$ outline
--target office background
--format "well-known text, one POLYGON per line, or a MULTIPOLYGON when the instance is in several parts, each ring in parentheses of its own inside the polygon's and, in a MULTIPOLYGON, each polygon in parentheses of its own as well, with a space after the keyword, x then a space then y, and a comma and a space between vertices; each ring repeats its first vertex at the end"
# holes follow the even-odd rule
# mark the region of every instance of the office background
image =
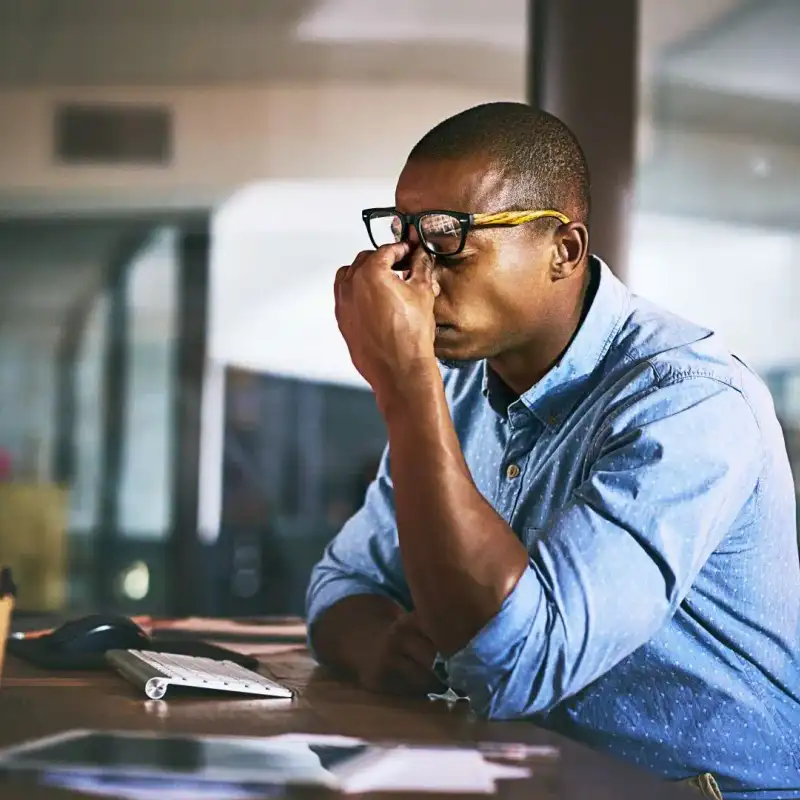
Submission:
POLYGON ((586 145, 598 188, 595 239, 599 252, 636 292, 715 330, 770 383, 794 462, 800 461, 800 142, 800 4, 791 0, 616 0, 605 4, 512 0, 454 2, 347 0, 0 0, 0 556, 12 551, 22 581, 45 587, 28 598, 31 609, 113 607, 126 612, 235 614, 300 613, 307 572, 325 543, 358 504, 386 437, 380 418, 337 333, 330 290, 334 269, 367 246, 359 209, 392 201, 395 178, 411 145, 442 117, 485 100, 538 98, 574 126, 586 145), (595 18, 576 27, 584 60, 573 58, 558 34, 569 15, 595 18))

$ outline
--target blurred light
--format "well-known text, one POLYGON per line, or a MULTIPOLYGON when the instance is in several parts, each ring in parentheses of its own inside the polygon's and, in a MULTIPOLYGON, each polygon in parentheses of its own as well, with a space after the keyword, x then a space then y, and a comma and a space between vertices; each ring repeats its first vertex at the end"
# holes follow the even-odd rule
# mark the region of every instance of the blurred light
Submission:
POLYGON ((302 41, 313 41, 456 42, 471 42, 519 51, 525 47, 525 37, 520 35, 520 22, 524 18, 526 7, 520 0, 494 0, 491 13, 486 15, 484 2, 465 6, 464 0, 407 0, 400 4, 389 5, 368 0, 329 0, 313 10, 301 20, 296 29, 297 38, 302 41))
POLYGON ((149 569, 146 563, 142 561, 136 561, 131 564, 122 574, 121 586, 123 594, 129 599, 137 601, 145 598, 149 591, 149 569))
POLYGON ((770 175, 772 171, 772 166, 769 160, 763 156, 757 156, 751 159, 750 165, 752 172, 759 177, 766 177, 770 175))

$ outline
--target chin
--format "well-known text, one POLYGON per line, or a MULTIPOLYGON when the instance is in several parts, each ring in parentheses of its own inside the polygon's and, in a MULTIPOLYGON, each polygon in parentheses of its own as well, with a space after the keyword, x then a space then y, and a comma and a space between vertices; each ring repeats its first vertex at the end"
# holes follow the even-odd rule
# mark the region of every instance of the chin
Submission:
POLYGON ((467 338, 452 329, 447 329, 443 332, 438 331, 434 344, 434 350, 437 360, 447 368, 461 368, 473 364, 482 358, 470 344, 467 338))

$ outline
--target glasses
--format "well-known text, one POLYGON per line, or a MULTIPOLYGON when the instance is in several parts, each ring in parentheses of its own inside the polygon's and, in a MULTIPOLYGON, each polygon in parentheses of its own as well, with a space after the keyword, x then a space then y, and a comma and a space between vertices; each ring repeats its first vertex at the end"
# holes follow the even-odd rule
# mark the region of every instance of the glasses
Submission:
POLYGON ((554 218, 563 224, 570 223, 569 218, 556 210, 504 211, 506 212, 473 214, 442 210, 425 211, 418 214, 402 214, 394 208, 372 208, 363 210, 362 217, 374 248, 407 240, 410 226, 415 229, 422 247, 432 256, 453 256, 461 252, 465 245, 468 232, 474 227, 505 226, 515 226, 544 218, 554 218))

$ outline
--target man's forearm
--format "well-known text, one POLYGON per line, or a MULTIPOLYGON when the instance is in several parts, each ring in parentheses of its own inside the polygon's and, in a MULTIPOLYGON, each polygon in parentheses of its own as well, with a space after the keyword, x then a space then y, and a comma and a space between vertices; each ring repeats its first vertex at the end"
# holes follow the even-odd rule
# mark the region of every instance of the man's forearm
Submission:
POLYGON ((481 495, 472 479, 452 423, 438 367, 420 374, 411 386, 378 399, 388 427, 397 524, 404 569, 418 615, 427 633, 446 656, 462 648, 499 610, 506 596, 511 592, 528 564, 528 553, 505 522, 481 495))
POLYGON ((357 677, 366 655, 373 650, 378 639, 405 610, 387 597, 380 595, 364 594, 346 597, 331 606, 314 623, 311 630, 311 641, 321 662, 327 665, 357 677))

